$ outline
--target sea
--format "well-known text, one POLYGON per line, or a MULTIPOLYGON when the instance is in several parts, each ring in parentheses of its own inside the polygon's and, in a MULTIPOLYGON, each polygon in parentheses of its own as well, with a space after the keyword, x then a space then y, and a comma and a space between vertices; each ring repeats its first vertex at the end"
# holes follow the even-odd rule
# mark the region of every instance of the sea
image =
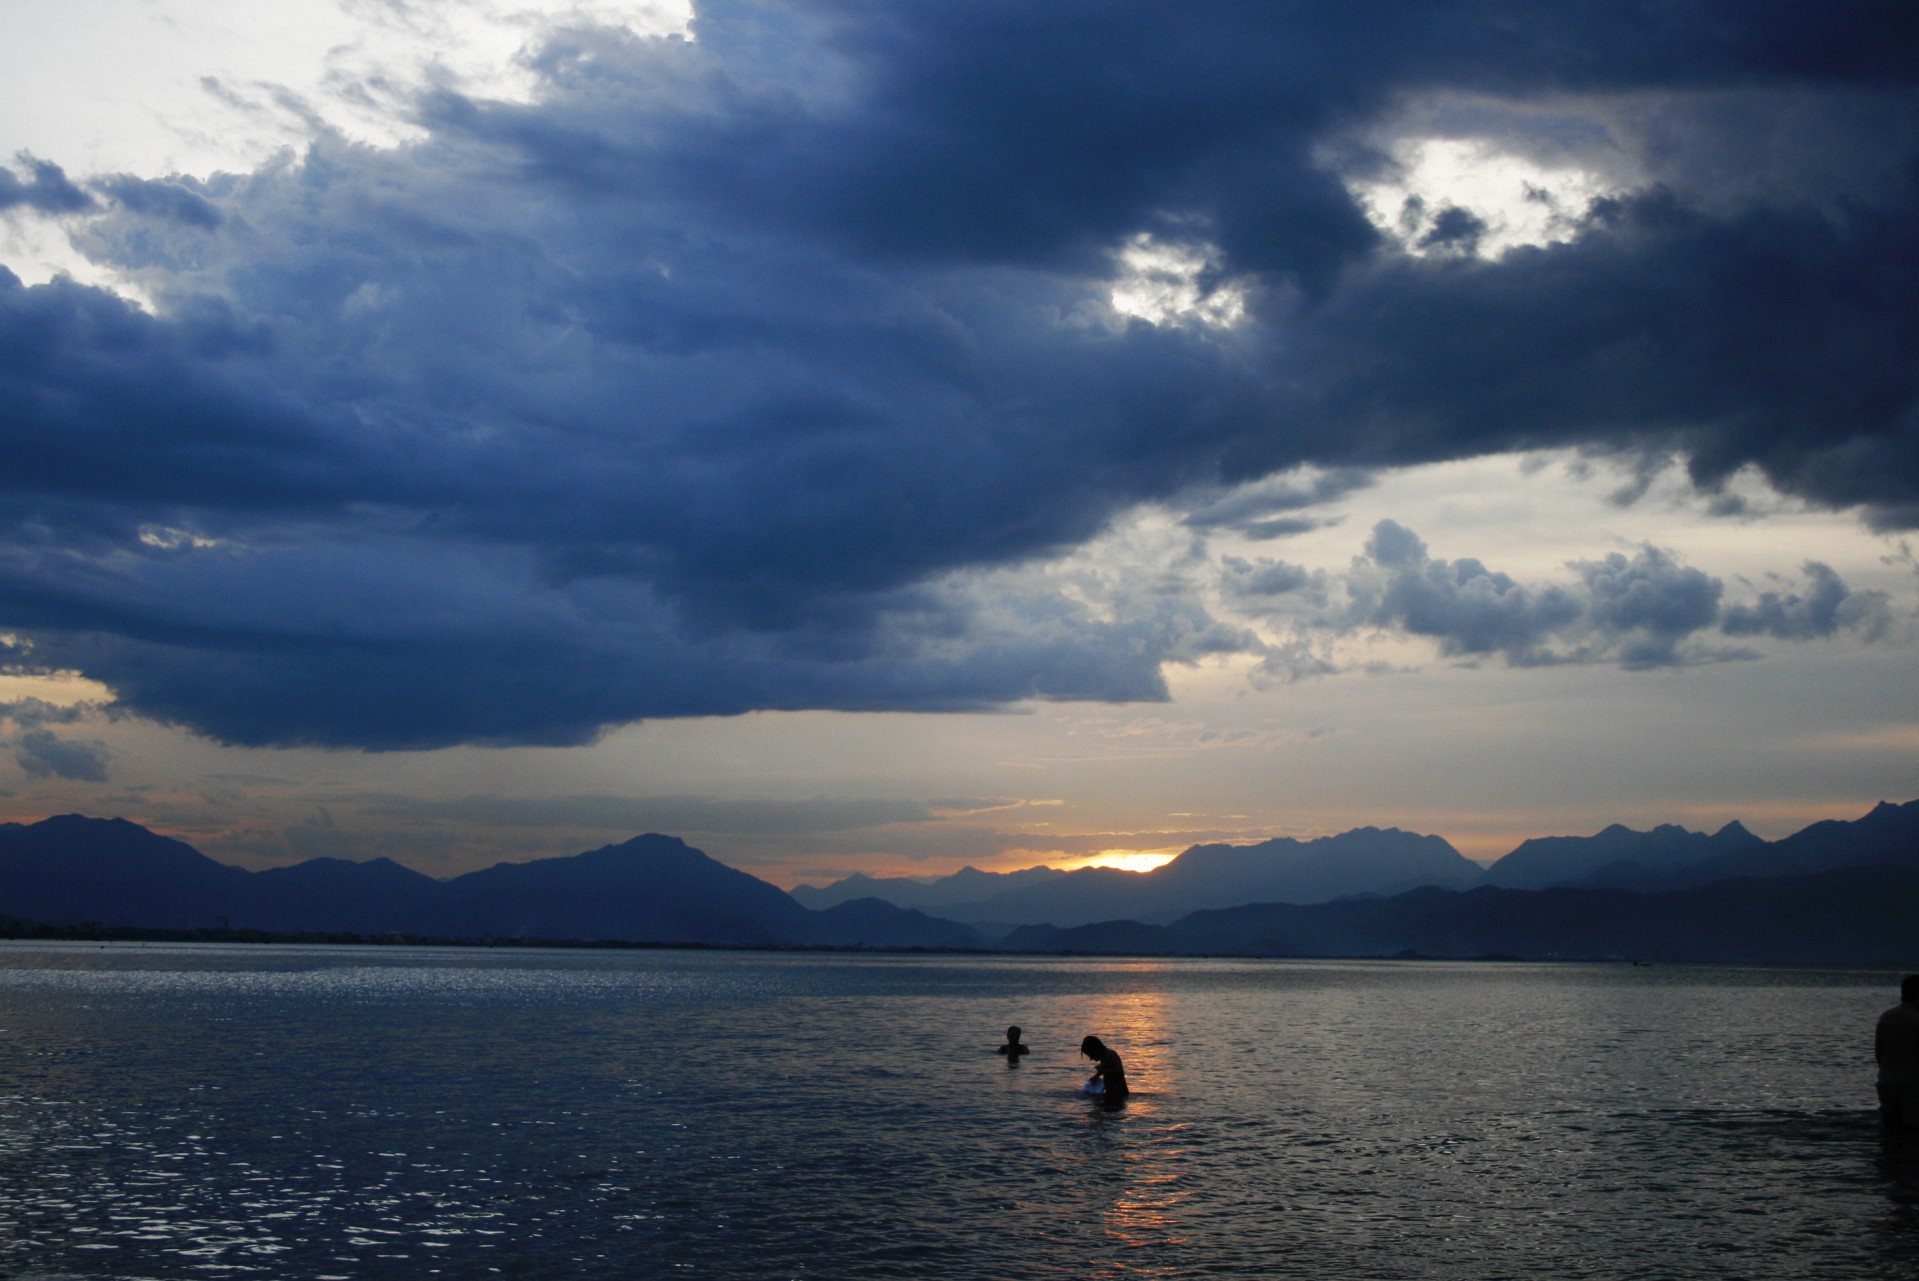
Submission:
POLYGON ((1400 961, 1168 960, 822 953, 66 943, 0 945, 0 1275, 10 1278, 1134 1278, 1903 1278, 1919 1276, 1919 1154, 1880 1133, 1873 1090, 1872 1023, 1896 998, 1897 974, 1854 970, 1400 961), (1086 1033, 1119 1050, 1135 1092, 1117 1109, 1084 1097, 1086 1033), (993 1051, 1016 1023, 1033 1051, 1015 1065, 993 1051))

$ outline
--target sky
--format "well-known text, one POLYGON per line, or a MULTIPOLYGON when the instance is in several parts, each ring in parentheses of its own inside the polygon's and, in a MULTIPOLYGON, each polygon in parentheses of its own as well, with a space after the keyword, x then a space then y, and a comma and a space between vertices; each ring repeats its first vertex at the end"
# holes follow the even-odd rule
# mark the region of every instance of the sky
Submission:
POLYGON ((1919 792, 1919 12, 1899 0, 1673 0, 1660 4, 967 3, 344 0, 78 0, 0 6, 0 41, 18 53, 0 99, 0 819, 124 815, 244 867, 384 855, 438 876, 665 831, 775 883, 1097 862, 1144 869, 1192 844, 1401 826, 1490 861, 1529 836, 1738 820, 1767 838, 1919 792))

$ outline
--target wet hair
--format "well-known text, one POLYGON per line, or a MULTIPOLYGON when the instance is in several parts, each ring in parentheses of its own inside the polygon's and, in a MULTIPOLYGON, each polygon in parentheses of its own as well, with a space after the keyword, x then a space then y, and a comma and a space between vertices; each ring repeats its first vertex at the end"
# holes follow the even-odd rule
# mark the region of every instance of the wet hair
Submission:
POLYGON ((1022 1033, 1022 1029, 1016 1025, 1007 1027, 1006 1036, 1009 1043, 1018 1041, 1022 1033))
POLYGON ((1097 1058, 1103 1054, 1106 1048, 1097 1036, 1087 1035, 1081 1043, 1081 1053, 1086 1056, 1097 1058))
POLYGON ((1902 1001, 1911 1003, 1919 1004, 1919 974, 1907 974, 1902 980, 1900 989, 1902 1001))

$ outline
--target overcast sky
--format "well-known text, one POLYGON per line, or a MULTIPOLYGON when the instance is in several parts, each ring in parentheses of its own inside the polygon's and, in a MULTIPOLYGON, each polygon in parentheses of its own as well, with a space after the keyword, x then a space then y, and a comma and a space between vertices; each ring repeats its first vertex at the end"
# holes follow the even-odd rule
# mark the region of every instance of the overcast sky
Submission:
POLYGON ((18 54, 0 93, 0 814, 122 814, 246 866, 385 854, 437 875, 664 830, 772 880, 1161 858, 1191 843, 1400 825, 1492 859, 1527 836, 1738 819, 1767 837, 1919 792, 1919 11, 1904 1, 1593 4, 697 3, 400 0, 78 0, 0 7, 0 41, 18 54))

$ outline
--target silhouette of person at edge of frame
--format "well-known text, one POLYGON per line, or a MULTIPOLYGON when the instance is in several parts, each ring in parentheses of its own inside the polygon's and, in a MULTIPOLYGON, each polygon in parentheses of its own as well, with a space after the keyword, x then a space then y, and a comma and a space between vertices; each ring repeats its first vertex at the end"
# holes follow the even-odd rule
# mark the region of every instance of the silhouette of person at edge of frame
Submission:
POLYGON ((1031 1052, 1031 1047, 1021 1043, 1022 1030, 1018 1025, 1007 1027, 1005 1044, 997 1048, 995 1052, 1006 1057, 1009 1068, 1018 1066, 1022 1055, 1031 1052))
POLYGON ((1908 974, 1902 979, 1900 989, 1901 1003, 1881 1015, 1875 1029, 1875 1059, 1878 1065, 1877 1090, 1880 1102, 1882 1124, 1889 1129, 1919 1130, 1919 974, 1908 974))
POLYGON ((1129 1092, 1122 1060, 1119 1055, 1096 1036, 1088 1035, 1082 1041, 1080 1053, 1096 1061, 1097 1066, 1091 1079, 1101 1081, 1104 1086, 1099 1100, 1106 1108, 1114 1108, 1122 1104, 1129 1092))

